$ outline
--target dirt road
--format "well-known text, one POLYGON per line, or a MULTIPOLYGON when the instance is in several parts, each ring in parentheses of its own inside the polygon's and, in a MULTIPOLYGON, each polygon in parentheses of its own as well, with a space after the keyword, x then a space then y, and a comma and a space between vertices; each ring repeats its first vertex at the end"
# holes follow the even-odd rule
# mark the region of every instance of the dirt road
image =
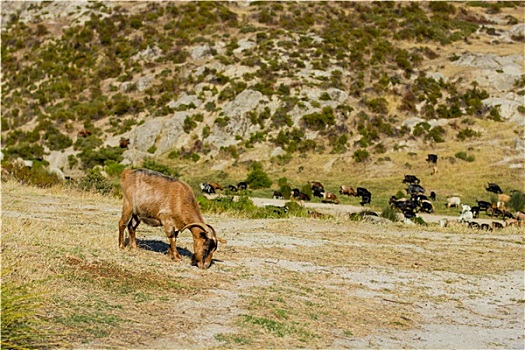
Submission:
MULTIPOLYGON (((348 216, 348 214, 364 211, 364 207, 346 204, 335 204, 312 202, 304 202, 301 204, 308 208, 314 209, 321 212, 337 216, 348 216)), ((459 214, 456 216, 421 213, 416 214, 424 219, 428 223, 438 223, 440 220, 445 219, 452 221, 458 221, 459 214)), ((259 198, 251 197, 250 199, 258 206, 262 206, 269 205, 284 206, 287 201, 285 200, 277 199, 259 198)), ((485 223, 490 224, 494 221, 504 224, 503 220, 484 218, 480 218, 473 220, 479 223, 485 223)), ((398 214, 401 219, 403 214, 398 214)))

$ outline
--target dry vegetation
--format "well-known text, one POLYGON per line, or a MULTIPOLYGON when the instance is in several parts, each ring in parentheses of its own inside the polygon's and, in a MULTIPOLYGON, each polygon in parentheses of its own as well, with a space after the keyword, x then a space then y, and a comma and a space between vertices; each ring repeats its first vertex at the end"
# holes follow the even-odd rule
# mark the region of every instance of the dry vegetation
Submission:
POLYGON ((448 348, 461 344, 470 348, 514 348, 523 345, 523 229, 508 228, 490 233, 456 228, 410 227, 399 224, 384 225, 349 221, 341 217, 325 220, 299 218, 250 220, 219 215, 206 218, 229 243, 220 246, 211 269, 204 271, 190 266, 192 242, 188 233, 178 239, 179 251, 185 259, 180 263, 172 263, 166 254, 167 242, 162 230, 141 225, 138 230, 139 251, 119 251, 117 241, 117 224, 120 214, 120 199, 58 187, 43 189, 24 186, 11 181, 2 183, 2 283, 27 284, 44 299, 36 314, 44 324, 36 334, 53 330, 50 344, 78 348, 118 348, 243 347, 247 348, 318 347, 413 347, 448 348))

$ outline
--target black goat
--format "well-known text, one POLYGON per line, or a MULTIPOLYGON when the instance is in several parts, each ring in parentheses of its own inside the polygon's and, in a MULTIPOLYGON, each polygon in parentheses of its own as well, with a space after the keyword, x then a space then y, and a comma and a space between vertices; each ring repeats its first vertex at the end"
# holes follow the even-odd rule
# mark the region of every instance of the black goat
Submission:
POLYGON ((496 183, 491 183, 489 182, 487 187, 485 187, 486 190, 490 192, 492 192, 496 194, 502 194, 503 192, 499 186, 500 185, 494 184, 496 183))
POLYGON ((419 184, 420 182, 420 180, 414 175, 404 175, 404 178, 402 182, 403 183, 414 184, 412 183, 419 184))
POLYGON ((428 154, 426 161, 426 162, 430 163, 435 164, 437 163, 438 157, 436 154, 428 154))

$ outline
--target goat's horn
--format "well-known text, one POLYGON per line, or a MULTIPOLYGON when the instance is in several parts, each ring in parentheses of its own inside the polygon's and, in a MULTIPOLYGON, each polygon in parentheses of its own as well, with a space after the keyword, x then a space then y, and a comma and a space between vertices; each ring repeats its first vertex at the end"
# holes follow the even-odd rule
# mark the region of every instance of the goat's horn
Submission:
POLYGON ((178 231, 182 232, 187 229, 194 226, 197 226, 201 228, 206 232, 210 232, 209 231, 208 227, 205 224, 201 223, 195 222, 186 225, 178 231))
POLYGON ((211 233, 212 237, 216 238, 219 242, 224 243, 228 242, 227 241, 221 238, 217 237, 216 233, 214 229, 211 225, 195 222, 186 225, 181 229, 178 231, 182 232, 186 229, 195 226, 197 226, 201 228, 207 233, 211 233))
POLYGON ((227 243, 227 240, 225 240, 217 236, 216 233, 215 229, 210 225, 209 224, 205 224, 212 230, 212 232, 214 236, 215 237, 216 237, 219 242, 225 244, 227 243))

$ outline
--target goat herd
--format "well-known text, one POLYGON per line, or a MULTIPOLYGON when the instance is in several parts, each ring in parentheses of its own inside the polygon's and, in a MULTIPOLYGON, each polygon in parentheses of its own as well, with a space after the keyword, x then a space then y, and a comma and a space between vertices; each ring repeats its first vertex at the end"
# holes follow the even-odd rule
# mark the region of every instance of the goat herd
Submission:
MULTIPOLYGON (((493 221, 490 227, 486 224, 480 224, 471 220, 479 218, 481 212, 485 212, 491 219, 500 218, 508 225, 525 226, 525 214, 518 211, 514 215, 506 207, 510 199, 509 195, 503 193, 498 184, 489 182, 485 189, 497 195, 497 201, 493 202, 477 200, 477 205, 473 206, 462 204, 459 196, 447 197, 446 208, 454 207, 462 210, 457 221, 440 220, 441 226, 450 226, 456 224, 468 225, 468 227, 483 229, 500 228, 503 224, 493 221)), ((432 190, 427 197, 426 190, 420 184, 420 180, 414 175, 404 175, 402 182, 407 185, 406 190, 408 198, 398 198, 394 195, 390 197, 389 204, 393 209, 403 214, 405 220, 412 220, 417 217, 418 212, 431 213, 435 212, 434 203, 436 199, 436 193, 432 190)), ((323 203, 339 204, 340 202, 336 194, 325 190, 324 186, 319 181, 309 181, 312 195, 321 199, 323 203)), ((340 195, 352 196, 361 198, 360 205, 371 204, 372 195, 370 191, 362 187, 355 188, 341 184, 339 191, 340 195)), ((249 185, 245 182, 239 182, 237 186, 231 185, 224 187, 216 183, 203 182, 199 185, 203 193, 214 194, 218 190, 226 189, 233 193, 239 190, 246 190, 249 185)), ((310 195, 297 188, 292 188, 289 199, 299 201, 311 201, 310 195)), ((429 154, 426 162, 433 164, 433 175, 436 171, 437 155, 429 154)), ((283 193, 279 191, 273 191, 273 199, 284 199, 283 193)))

